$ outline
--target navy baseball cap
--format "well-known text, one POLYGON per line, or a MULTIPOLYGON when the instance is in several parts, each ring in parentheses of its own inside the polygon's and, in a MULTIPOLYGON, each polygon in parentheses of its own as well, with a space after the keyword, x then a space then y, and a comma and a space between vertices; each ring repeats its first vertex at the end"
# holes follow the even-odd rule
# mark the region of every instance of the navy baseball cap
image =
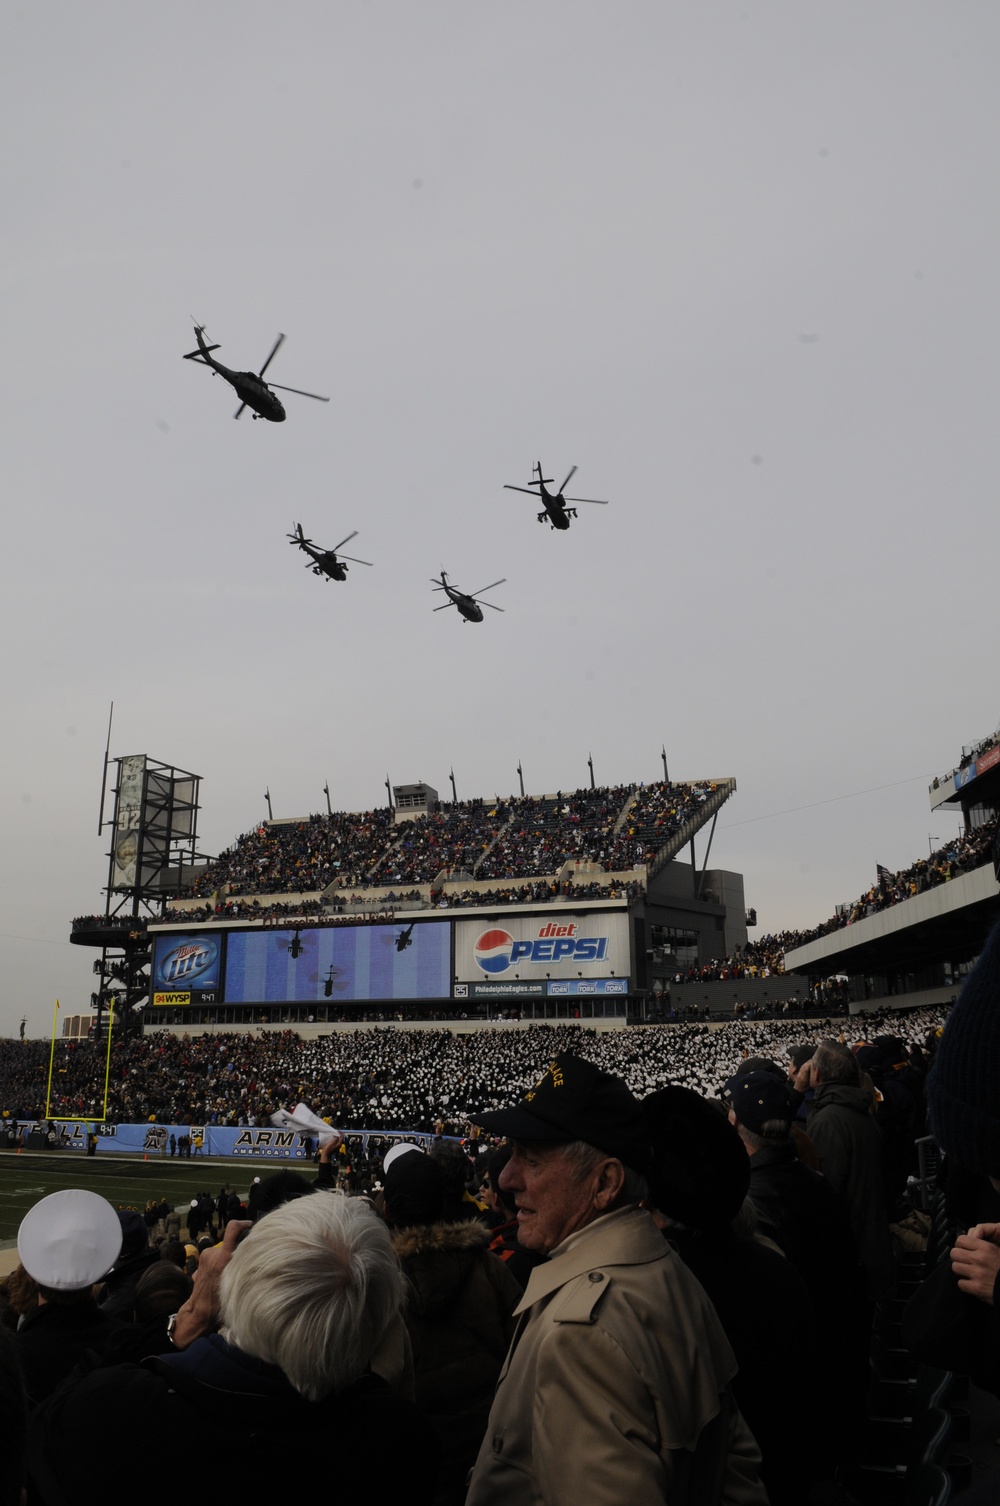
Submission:
POLYGON ((516 1140, 562 1143, 584 1141, 638 1171, 644 1171, 649 1164, 651 1148, 640 1105, 623 1080, 566 1051, 555 1057, 537 1083, 511 1108, 477 1114, 475 1121, 491 1132, 516 1140))

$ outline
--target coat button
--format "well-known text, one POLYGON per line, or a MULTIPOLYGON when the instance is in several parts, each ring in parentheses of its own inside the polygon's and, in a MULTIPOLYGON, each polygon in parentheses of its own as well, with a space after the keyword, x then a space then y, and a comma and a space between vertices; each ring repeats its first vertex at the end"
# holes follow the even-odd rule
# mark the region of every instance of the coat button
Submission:
POLYGON ((593 1283, 599 1283, 604 1280, 603 1273, 599 1272, 590 1272, 588 1276, 589 1281, 593 1283))

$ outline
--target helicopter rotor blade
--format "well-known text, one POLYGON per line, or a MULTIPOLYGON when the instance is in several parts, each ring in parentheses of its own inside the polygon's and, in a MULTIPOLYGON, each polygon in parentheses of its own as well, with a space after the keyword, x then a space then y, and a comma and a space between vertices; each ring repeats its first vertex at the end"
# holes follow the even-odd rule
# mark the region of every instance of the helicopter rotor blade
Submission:
POLYGON ((347 536, 329 552, 338 553, 342 546, 357 536, 357 529, 347 536))
POLYGON ((373 562, 366 561, 352 557, 343 555, 339 558, 355 563, 358 563, 369 566, 373 566, 373 562))
POLYGON ((503 612, 505 609, 500 608, 491 603, 486 603, 484 602, 480 605, 484 605, 498 611, 499 612, 503 612))
POLYGON ((505 583, 506 578, 501 578, 501 579, 484 588, 480 588, 477 592, 471 594, 471 599, 475 600, 486 592, 492 589, 499 584, 505 583))
POLYGON ((432 610, 436 612, 447 608, 456 605, 456 603, 452 601, 448 601, 440 606, 433 609, 432 610))
POLYGON ((537 501, 540 499, 540 493, 521 487, 505 484, 503 489, 510 489, 530 495, 537 501))
POLYGON ((570 502, 574 503, 579 502, 589 503, 592 505, 609 505, 607 499, 564 498, 564 502, 570 502))
POLYGON ((276 342, 270 353, 259 372, 258 375, 263 378, 264 373, 283 342, 285 338, 285 334, 279 334, 276 342))
POLYGON ((244 401, 240 406, 234 415, 234 419, 239 419, 247 404, 244 401))
POLYGON ((572 477, 575 473, 578 467, 574 465, 559 488, 560 495, 565 490, 565 486, 568 485, 572 477))
POLYGON ((278 384, 273 383, 267 384, 272 388, 291 392, 318 400, 327 403, 332 400, 328 397, 278 384))

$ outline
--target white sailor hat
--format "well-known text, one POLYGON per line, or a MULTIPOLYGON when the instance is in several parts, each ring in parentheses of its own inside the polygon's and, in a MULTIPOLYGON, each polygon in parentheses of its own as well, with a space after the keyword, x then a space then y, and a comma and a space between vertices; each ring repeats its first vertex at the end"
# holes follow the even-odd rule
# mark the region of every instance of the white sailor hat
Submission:
POLYGON ((64 1189, 44 1197, 26 1214, 19 1227, 17 1247, 24 1268, 40 1286, 66 1292, 84 1290, 105 1276, 118 1258, 122 1244, 122 1227, 117 1212, 105 1198, 84 1189, 64 1189))

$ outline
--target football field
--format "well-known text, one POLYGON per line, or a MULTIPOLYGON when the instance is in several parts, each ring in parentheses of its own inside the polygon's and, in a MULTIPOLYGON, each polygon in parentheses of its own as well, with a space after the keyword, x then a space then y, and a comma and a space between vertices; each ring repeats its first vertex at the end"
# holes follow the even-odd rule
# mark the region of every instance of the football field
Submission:
POLYGON ((194 1196, 207 1190, 215 1197, 224 1183, 230 1183, 245 1200, 252 1176, 279 1169, 274 1166, 197 1158, 179 1160, 101 1155, 91 1158, 75 1152, 14 1152, 0 1151, 0 1250, 14 1245, 21 1218, 43 1196, 64 1188, 87 1188, 105 1197, 114 1205, 130 1206, 142 1211, 150 1198, 163 1199, 184 1211, 194 1196))

